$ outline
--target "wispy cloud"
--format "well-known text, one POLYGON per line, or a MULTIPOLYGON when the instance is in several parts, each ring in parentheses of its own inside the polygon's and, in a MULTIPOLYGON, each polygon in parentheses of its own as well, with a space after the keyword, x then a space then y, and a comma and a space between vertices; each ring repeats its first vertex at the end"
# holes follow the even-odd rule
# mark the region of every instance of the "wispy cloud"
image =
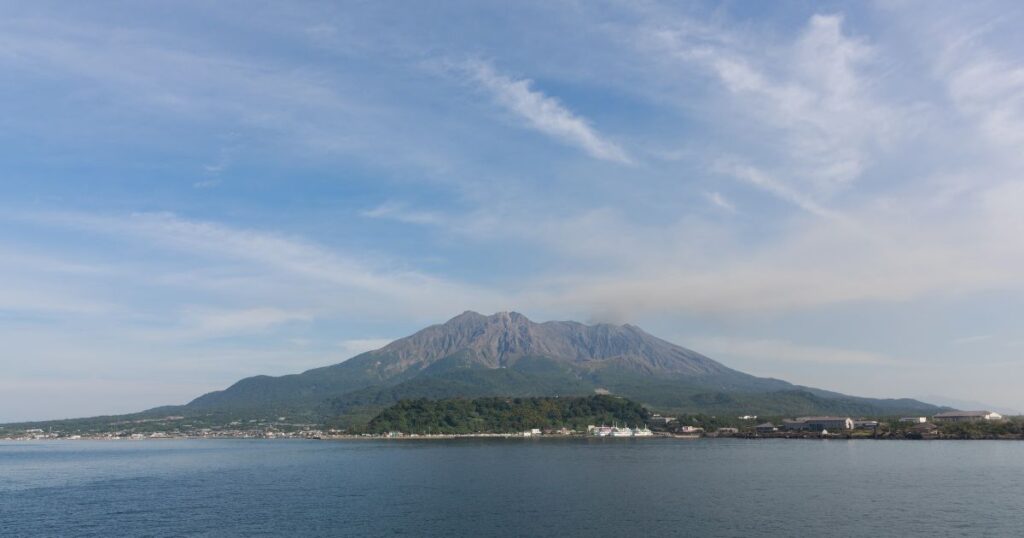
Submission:
POLYGON ((191 307, 187 309, 185 315, 185 324, 201 334, 210 335, 245 334, 243 333, 264 331, 274 326, 292 322, 307 322, 313 319, 313 313, 306 311, 291 311, 273 307, 260 307, 229 310, 191 307))
POLYGON ((991 340, 995 336, 990 334, 985 334, 983 335, 977 335, 961 337, 951 340, 951 343, 955 345, 960 345, 969 344, 991 340))
POLYGON ((714 168, 722 173, 729 175, 759 189, 774 195, 814 215, 827 218, 838 218, 837 214, 824 207, 810 197, 783 182, 779 181, 757 168, 742 163, 725 160, 716 163, 714 168))
POLYGON ((374 218, 389 219, 410 224, 427 225, 436 225, 444 223, 447 219, 444 216, 434 212, 412 210, 406 204, 394 202, 387 202, 373 208, 360 212, 363 217, 374 218))
POLYGON ((549 96, 533 87, 533 81, 525 78, 514 78, 499 72, 489 63, 482 61, 470 61, 461 65, 473 82, 489 92, 497 103, 523 120, 532 128, 564 143, 578 147, 594 158, 626 164, 631 163, 631 158, 621 147, 605 138, 596 131, 588 120, 572 112, 556 98, 549 96))
POLYGON ((872 165, 876 154, 884 151, 893 139, 907 130, 914 105, 894 104, 873 96, 874 74, 868 69, 876 59, 877 50, 865 40, 844 34, 842 15, 814 15, 794 43, 770 45, 723 28, 710 40, 703 34, 667 29, 657 20, 630 44, 643 50, 671 56, 690 66, 700 66, 715 76, 730 96, 717 106, 727 107, 731 119, 743 118, 758 136, 759 154, 777 169, 782 169, 792 189, 828 195, 847 187, 872 165))
MULTIPOLYGON (((992 23, 966 27, 952 25, 946 24, 932 28, 927 38, 940 48, 940 53, 932 59, 935 71, 939 73, 949 95, 958 112, 971 120, 988 145, 1008 151, 1020 159, 1019 147, 1024 143, 1024 71, 1015 55, 1010 56, 985 44, 983 38, 985 33, 992 30, 992 23)), ((957 18, 951 15, 950 20, 957 18)))
POLYGON ((93 316, 109 312, 116 309, 115 305, 98 299, 80 297, 77 290, 57 289, 51 285, 44 286, 34 283, 19 282, 9 279, 5 288, 0 290, 0 314, 33 315, 50 315, 93 316), (14 288, 15 283, 18 287, 14 288))
POLYGON ((403 293, 410 290, 408 286, 431 281, 430 277, 411 272, 394 272, 388 276, 374 271, 357 261, 337 254, 305 240, 276 233, 234 228, 213 222, 183 219, 171 213, 136 213, 126 217, 114 217, 78 214, 53 215, 50 221, 117 235, 134 236, 154 241, 154 247, 188 250, 215 256, 224 256, 248 260, 302 275, 344 285, 349 285, 387 293, 403 293))
POLYGON ((705 196, 711 204, 718 208, 730 213, 735 213, 736 209, 735 205, 719 192, 704 192, 705 196))
MULTIPOLYGON (((214 34, 188 37, 169 31, 111 28, 104 21, 75 19, 72 15, 24 18, 10 17, 0 21, 0 66, 30 77, 42 75, 72 82, 81 101, 70 113, 83 115, 79 118, 61 117, 61 122, 93 121, 92 129, 109 129, 132 136, 149 136, 139 125, 158 120, 204 134, 195 138, 215 137, 218 145, 230 140, 215 156, 195 157, 205 177, 192 182, 195 189, 209 189, 218 185, 219 176, 239 160, 243 144, 236 142, 236 133, 246 133, 245 149, 299 158, 331 156, 372 163, 382 169, 413 167, 421 177, 435 179, 462 155, 444 146, 445 137, 420 137, 409 133, 408 125, 431 113, 404 105, 378 92, 367 92, 353 86, 345 75, 347 65, 316 66, 293 63, 273 53, 245 52, 223 44, 214 34), (110 101, 118 101, 121 113, 98 121, 90 115, 110 101), (145 122, 125 123, 123 118, 137 114, 150 118, 145 122), (388 159, 378 159, 378 154, 388 154, 388 159)), ((295 37, 306 33, 294 27, 282 27, 281 38, 295 37)), ((17 128, 32 129, 35 122, 23 122, 17 128)), ((171 140, 185 145, 192 140, 171 140)))
MULTIPOLYGON (((400 302, 411 312, 434 311, 445 315, 460 308, 462 304, 479 304, 482 309, 497 297, 493 292, 411 270, 396 268, 385 262, 343 253, 302 238, 278 233, 225 226, 215 222, 185 219, 170 213, 140 213, 116 216, 73 213, 47 213, 21 216, 23 220, 40 224, 102 234, 124 241, 141 241, 149 248, 161 251, 179 251, 206 258, 205 265, 216 267, 216 260, 246 262, 240 269, 230 265, 227 270, 240 279, 236 284, 222 277, 216 285, 224 289, 245 289, 253 278, 264 279, 291 290, 304 289, 308 299, 324 293, 307 288, 312 284, 330 287, 335 295, 346 290, 359 295, 362 306, 369 306, 372 297, 400 302)), ((266 319, 268 314, 282 314, 277 310, 258 309, 242 312, 242 319, 266 319)))
POLYGON ((194 182, 193 187, 200 189, 206 189, 215 187, 221 185, 221 180, 217 178, 211 178, 194 182))

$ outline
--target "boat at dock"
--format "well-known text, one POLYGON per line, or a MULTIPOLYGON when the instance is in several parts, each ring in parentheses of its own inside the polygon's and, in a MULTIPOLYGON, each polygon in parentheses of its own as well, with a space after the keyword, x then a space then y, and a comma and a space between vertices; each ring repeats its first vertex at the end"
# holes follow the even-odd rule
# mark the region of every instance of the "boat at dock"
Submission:
POLYGON ((649 437, 653 436, 653 433, 645 424, 643 428, 633 428, 633 437, 649 437))
POLYGON ((588 426, 588 435, 599 437, 614 437, 618 438, 633 437, 648 437, 653 436, 653 432, 646 427, 632 429, 626 426, 620 427, 616 425, 610 426, 603 425, 599 426, 588 426))
POLYGON ((612 427, 611 437, 633 437, 633 430, 627 427, 612 427))

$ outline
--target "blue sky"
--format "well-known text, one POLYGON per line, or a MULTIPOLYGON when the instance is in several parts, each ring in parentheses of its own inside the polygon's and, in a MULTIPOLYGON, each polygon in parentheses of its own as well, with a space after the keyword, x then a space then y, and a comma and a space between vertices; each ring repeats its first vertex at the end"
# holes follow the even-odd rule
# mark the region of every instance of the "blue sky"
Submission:
POLYGON ((1015 2, 697 3, 613 2, 417 3, 32 3, 0 7, 0 369, 0 422, 115 413, 180 402, 253 374, 285 374, 336 362, 467 310, 523 312, 534 319, 629 322, 751 373, 867 396, 944 396, 1024 410, 1018 379, 1024 372, 1024 83, 1024 8, 1015 2))

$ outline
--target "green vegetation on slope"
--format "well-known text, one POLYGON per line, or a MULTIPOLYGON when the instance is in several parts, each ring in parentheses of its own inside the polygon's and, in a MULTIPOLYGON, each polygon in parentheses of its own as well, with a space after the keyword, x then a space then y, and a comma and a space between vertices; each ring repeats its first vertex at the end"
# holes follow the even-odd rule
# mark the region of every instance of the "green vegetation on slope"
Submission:
POLYGON ((533 358, 508 368, 494 369, 456 367, 431 370, 395 385, 366 387, 328 400, 317 409, 317 414, 329 422, 343 427, 358 424, 350 415, 355 411, 380 410, 401 400, 500 397, 588 396, 598 389, 608 389, 612 394, 639 402, 649 408, 672 414, 703 414, 724 417, 750 414, 778 416, 820 415, 885 416, 908 414, 932 414, 940 408, 911 400, 888 400, 859 398, 798 387, 782 382, 770 386, 771 390, 753 390, 745 386, 738 387, 727 380, 645 376, 608 370, 592 373, 577 373, 565 366, 544 358, 533 358))
POLYGON ((525 398, 492 398, 432 400, 423 399, 403 400, 382 412, 370 421, 366 429, 373 434, 386 432, 463 434, 468 433, 503 433, 523 431, 533 428, 566 428, 584 430, 588 424, 614 423, 636 425, 644 424, 649 418, 648 411, 635 402, 617 397, 599 395, 587 397, 565 398, 547 397, 525 398))
POLYGON ((1017 438, 1024 433, 1024 418, 1018 417, 1012 417, 1006 420, 992 421, 962 422, 946 423, 939 425, 939 431, 945 438, 972 439, 1017 438))

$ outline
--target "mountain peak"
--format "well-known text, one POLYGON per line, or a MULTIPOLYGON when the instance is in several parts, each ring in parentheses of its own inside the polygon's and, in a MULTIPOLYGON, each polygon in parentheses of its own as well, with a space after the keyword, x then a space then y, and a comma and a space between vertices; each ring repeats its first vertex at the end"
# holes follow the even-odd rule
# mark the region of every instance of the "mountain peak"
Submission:
POLYGON ((469 321, 473 321, 485 319, 488 317, 472 310, 467 310, 462 313, 448 320, 445 325, 461 323, 469 321))
POLYGON ((485 315, 471 310, 467 310, 449 320, 444 325, 470 322, 491 321, 489 322, 508 320, 531 322, 525 315, 514 311, 502 311, 489 315, 485 315))
POLYGON ((395 341, 374 353, 388 359, 381 363, 383 375, 391 375, 414 368, 421 369, 455 354, 489 369, 508 366, 523 358, 544 358, 586 369, 613 367, 649 373, 702 375, 726 372, 728 368, 702 355, 655 337, 632 325, 595 324, 591 325, 568 321, 533 322, 520 312, 508 311, 485 315, 472 311, 466 311, 442 324, 429 327, 408 337, 395 341))

